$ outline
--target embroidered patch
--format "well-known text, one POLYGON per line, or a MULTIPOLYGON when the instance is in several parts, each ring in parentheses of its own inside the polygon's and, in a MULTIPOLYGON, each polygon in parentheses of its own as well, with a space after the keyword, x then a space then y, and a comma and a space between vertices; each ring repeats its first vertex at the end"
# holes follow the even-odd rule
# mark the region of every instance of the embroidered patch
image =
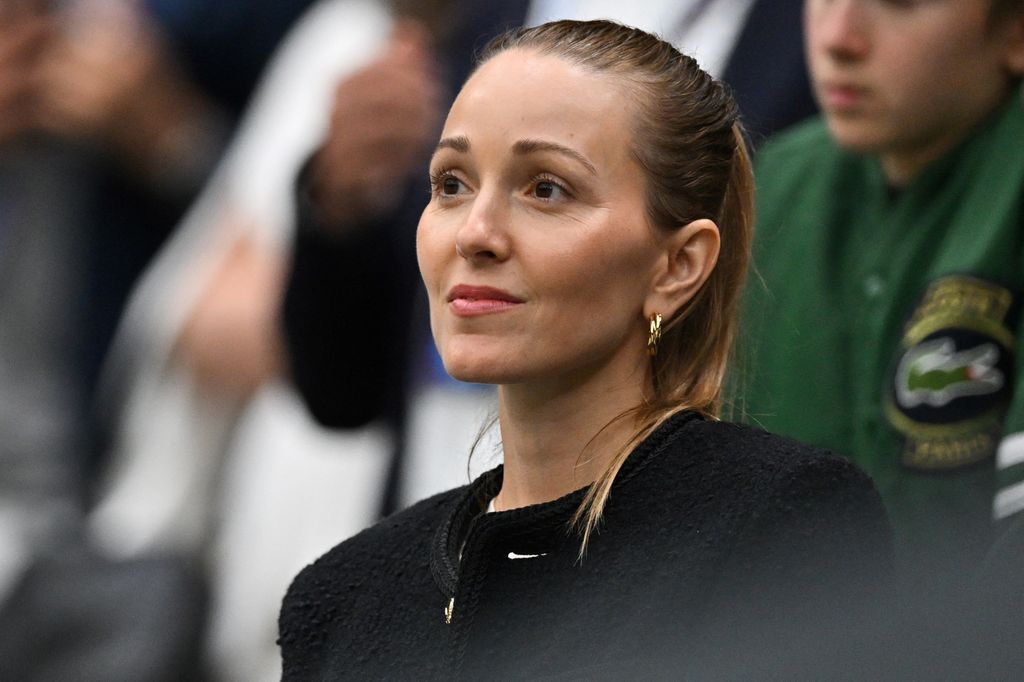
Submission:
POLYGON ((1009 320, 1015 301, 1010 291, 993 283, 969 276, 949 276, 937 280, 930 285, 906 326, 892 377, 886 411, 890 424, 906 438, 901 460, 906 467, 925 470, 950 469, 981 461, 995 455, 1013 384, 1015 342, 1009 320))

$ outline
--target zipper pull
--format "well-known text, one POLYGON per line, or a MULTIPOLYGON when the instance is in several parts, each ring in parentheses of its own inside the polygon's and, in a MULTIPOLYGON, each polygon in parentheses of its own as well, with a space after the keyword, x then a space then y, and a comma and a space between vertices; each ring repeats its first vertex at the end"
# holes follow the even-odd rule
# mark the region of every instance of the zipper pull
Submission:
POLYGON ((444 608, 445 623, 450 625, 453 615, 455 603, 455 599, 453 595, 449 601, 447 606, 444 608))

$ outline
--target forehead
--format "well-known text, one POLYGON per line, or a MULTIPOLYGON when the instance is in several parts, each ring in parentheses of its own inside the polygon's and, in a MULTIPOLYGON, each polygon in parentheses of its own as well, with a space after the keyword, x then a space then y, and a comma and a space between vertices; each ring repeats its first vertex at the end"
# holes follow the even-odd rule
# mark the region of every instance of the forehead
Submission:
POLYGON ((632 140, 631 123, 635 107, 632 90, 622 79, 610 74, 599 73, 562 58, 530 50, 514 49, 497 55, 483 64, 467 82, 454 102, 445 126, 444 136, 465 135, 471 139, 486 136, 505 137, 511 144, 520 138, 553 139, 563 143, 574 142, 573 146, 591 145, 628 147, 632 140))

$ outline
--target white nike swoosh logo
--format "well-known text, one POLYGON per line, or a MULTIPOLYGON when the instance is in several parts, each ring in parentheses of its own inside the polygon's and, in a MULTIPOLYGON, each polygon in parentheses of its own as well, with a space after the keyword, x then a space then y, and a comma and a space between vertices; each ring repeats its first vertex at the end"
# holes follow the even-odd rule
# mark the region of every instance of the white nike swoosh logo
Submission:
POLYGON ((507 557, 511 560, 522 559, 528 559, 546 556, 546 553, 536 554, 520 554, 513 552, 509 552, 507 557))

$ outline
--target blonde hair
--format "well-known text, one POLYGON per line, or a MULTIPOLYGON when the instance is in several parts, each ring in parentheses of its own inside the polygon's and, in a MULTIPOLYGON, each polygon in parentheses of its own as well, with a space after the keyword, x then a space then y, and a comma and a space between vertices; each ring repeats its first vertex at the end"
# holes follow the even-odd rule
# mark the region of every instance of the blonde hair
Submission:
POLYGON ((738 108, 727 87, 704 72, 693 59, 654 35, 609 21, 558 21, 535 27, 513 30, 492 40, 482 51, 478 65, 507 50, 526 49, 561 58, 595 72, 619 77, 635 90, 637 110, 632 153, 646 176, 648 217, 654 228, 672 232, 697 219, 709 218, 717 224, 722 242, 717 265, 698 293, 664 324, 658 354, 651 359, 649 389, 645 402, 614 419, 634 418, 638 428, 628 443, 616 454, 588 490, 571 523, 582 532, 581 557, 600 520, 617 473, 633 448, 673 414, 688 409, 715 419, 720 415, 723 383, 736 332, 736 312, 749 261, 753 228, 753 182, 750 161, 738 116, 738 108))

